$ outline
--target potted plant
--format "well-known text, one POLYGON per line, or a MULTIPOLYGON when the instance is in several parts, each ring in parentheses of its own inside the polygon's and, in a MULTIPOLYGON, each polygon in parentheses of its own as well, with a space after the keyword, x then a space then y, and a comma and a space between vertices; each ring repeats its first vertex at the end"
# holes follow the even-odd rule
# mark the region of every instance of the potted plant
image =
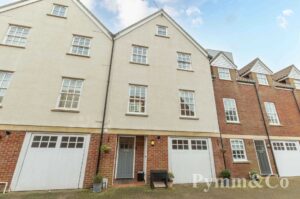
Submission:
POLYGON ((105 153, 109 153, 111 149, 111 147, 109 147, 109 146, 104 144, 104 145, 101 146, 101 152, 105 153))
POLYGON ((223 184, 225 187, 229 186, 231 175, 231 171, 227 169, 224 169, 221 173, 220 175, 223 180, 223 184))
POLYGON ((172 188, 173 186, 174 174, 172 172, 168 172, 168 187, 172 188))
POLYGON ((93 182, 93 192, 98 193, 102 191, 102 187, 103 177, 100 175, 98 174, 94 177, 93 182))
POLYGON ((249 172, 250 180, 259 182, 261 179, 261 177, 256 170, 252 170, 249 172))

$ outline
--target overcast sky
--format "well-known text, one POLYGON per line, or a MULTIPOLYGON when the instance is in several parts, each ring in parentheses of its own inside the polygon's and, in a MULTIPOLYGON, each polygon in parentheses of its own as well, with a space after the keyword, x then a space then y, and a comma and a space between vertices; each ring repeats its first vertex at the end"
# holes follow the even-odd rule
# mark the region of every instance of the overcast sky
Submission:
MULTIPOLYGON (((83 3, 114 33, 131 24, 156 11, 160 8, 164 8, 177 22, 205 48, 216 49, 233 52, 236 63, 240 68, 248 63, 257 57, 261 58, 274 72, 294 63, 300 69, 300 0, 154 0, 82 0, 83 3)), ((12 0, 0 0, 0 5, 14 1, 12 0)))

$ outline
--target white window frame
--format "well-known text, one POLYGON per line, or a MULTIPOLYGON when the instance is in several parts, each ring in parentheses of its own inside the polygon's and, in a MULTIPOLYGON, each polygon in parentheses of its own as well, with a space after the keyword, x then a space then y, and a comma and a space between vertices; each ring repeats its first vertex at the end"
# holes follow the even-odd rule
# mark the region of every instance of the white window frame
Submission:
POLYGON ((4 90, 3 94, 2 99, 0 102, 0 106, 2 105, 4 97, 5 97, 5 94, 8 89, 9 86, 12 78, 13 72, 4 71, 0 71, 0 73, 3 73, 4 74, 2 79, 0 79, 0 90, 4 90), (7 84, 4 88, 3 84, 5 78, 7 82, 7 84), (9 76, 8 80, 7 77, 7 76, 9 76))
POLYGON ((262 85, 268 86, 269 84, 268 80, 267 75, 259 73, 257 73, 256 76, 259 84, 262 85))
POLYGON ((265 108, 265 110, 267 114, 268 120, 270 125, 280 125, 280 121, 278 115, 275 104, 272 102, 264 102, 265 108))
POLYGON ((67 16, 68 6, 63 5, 59 4, 53 4, 52 11, 51 10, 51 15, 59 17, 63 17, 64 18, 67 16), (54 12, 54 11, 56 7, 65 8, 65 11, 63 16, 59 15, 56 15, 54 12))
POLYGON ((11 46, 21 47, 25 47, 27 43, 28 39, 29 31, 30 31, 30 27, 28 27, 20 25, 9 24, 9 26, 7 32, 3 41, 3 44, 11 46), (18 32, 17 30, 12 34, 10 34, 10 32, 12 28, 21 29, 23 29, 22 34, 23 34, 26 29, 27 33, 24 35, 20 35, 22 36, 18 35, 17 37, 16 33, 18 32), (8 38, 11 37, 14 39, 16 38, 20 40, 19 41, 18 44, 16 44, 8 43, 8 38), (20 41, 21 40, 23 39, 24 40, 24 44, 21 44, 20 41))
POLYGON ((181 89, 180 91, 179 89, 179 97, 180 113, 180 117, 185 118, 196 118, 197 115, 196 110, 196 104, 195 95, 195 91, 189 90, 185 90, 181 89), (192 111, 189 107, 189 110, 185 109, 182 109, 182 105, 187 104, 187 102, 186 102, 182 103, 184 102, 181 102, 182 93, 188 93, 188 97, 191 93, 192 99, 192 101, 193 103, 188 102, 189 104, 187 105, 193 105, 193 109, 192 111), (187 111, 192 112, 194 112, 194 115, 186 115, 186 113, 187 111), (185 113, 185 115, 182 114, 182 111, 186 112, 185 113))
POLYGON ((230 143, 232 154, 233 162, 246 162, 248 161, 246 151, 245 144, 243 139, 230 139, 230 143), (234 151, 243 151, 243 154, 241 154, 245 157, 243 158, 238 159, 233 156, 235 155, 234 151), (241 148, 242 145, 242 148, 240 149, 234 149, 233 145, 237 143, 233 143, 235 142, 240 142, 237 144, 239 144, 241 148))
POLYGON ((72 39, 72 43, 71 46, 70 51, 69 53, 73 55, 83 56, 85 57, 89 57, 90 55, 91 46, 92 38, 87 36, 78 35, 74 34, 72 39), (87 55, 78 53, 79 52, 75 53, 73 52, 73 48, 76 48, 74 47, 85 48, 87 49, 87 55), (75 42, 76 38, 87 40, 89 40, 89 45, 85 45, 75 44, 75 42))
MULTIPOLYGON (((57 101, 56 105, 56 109, 61 110, 69 110, 73 111, 71 110, 77 111, 79 110, 80 104, 82 93, 83 88, 84 80, 79 78, 73 78, 63 77, 62 80, 60 91, 57 101), (77 108, 72 108, 72 104, 71 102, 71 106, 70 108, 62 107, 59 106, 61 99, 61 95, 64 94, 68 94, 68 92, 66 93, 61 92, 63 91, 64 80, 76 80, 74 81, 81 80, 82 82, 82 84, 80 90, 79 97, 78 101, 77 108)), ((73 103, 73 100, 72 101, 73 103)))
MULTIPOLYGON (((130 60, 132 63, 144 65, 148 65, 148 52, 149 48, 145 46, 136 45, 132 45, 132 52, 130 60), (141 62, 143 61, 139 62, 136 60, 134 60, 134 56, 146 57, 145 58, 145 63, 141 62), (135 50, 135 48, 141 48, 143 53, 143 50, 145 50, 145 54, 141 53, 143 54, 139 54, 134 52, 135 50)), ((143 60, 142 58, 141 60, 143 60)))
POLYGON ((296 89, 300 89, 300 80, 298 79, 294 79, 294 84, 296 89))
POLYGON ((227 68, 218 67, 218 71, 219 79, 224 80, 231 80, 231 77, 230 70, 231 69, 227 68))
MULTIPOLYGON (((227 123, 240 123, 238 111, 235 99, 229 98, 223 98, 224 111, 225 117, 227 123), (226 113, 228 111, 233 111, 230 109, 233 109, 235 111, 236 115, 236 120, 228 120, 226 113), (233 105, 232 107, 227 107, 227 106, 230 102, 232 106, 233 105)), ((234 117, 234 115, 230 115, 229 117, 234 117)))
POLYGON ((192 55, 190 53, 178 52, 177 53, 177 66, 179 70, 192 71, 192 55), (189 57, 189 61, 184 61, 180 59, 179 59, 181 54, 183 56, 187 56, 189 57), (188 64, 188 67, 183 67, 179 65, 182 64, 188 64))
MULTIPOLYGON (((127 113, 129 114, 146 115, 147 113, 147 95, 148 89, 147 91, 148 87, 146 85, 130 84, 129 83, 128 96, 128 102, 127 113), (139 112, 130 111, 130 107, 131 93, 130 95, 131 89, 132 87, 139 88, 141 87, 145 89, 145 93, 144 106, 144 112, 139 111, 139 112)), ((136 98, 136 93, 135 91, 135 97, 133 98, 136 98)), ((139 108, 141 109, 141 105, 139 108)))
POLYGON ((168 37, 168 27, 163 25, 157 25, 157 28, 156 35, 164 37, 168 37), (165 30, 165 34, 160 34, 159 28, 160 30, 160 28, 164 28, 165 30))

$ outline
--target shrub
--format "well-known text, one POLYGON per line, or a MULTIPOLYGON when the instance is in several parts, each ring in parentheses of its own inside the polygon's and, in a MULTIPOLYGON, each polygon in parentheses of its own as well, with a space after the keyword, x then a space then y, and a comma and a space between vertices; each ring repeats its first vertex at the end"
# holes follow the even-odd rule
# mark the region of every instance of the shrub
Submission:
POLYGON ((104 178, 100 175, 98 174, 94 177, 93 182, 94 184, 98 184, 102 183, 103 179, 104 178))
POLYGON ((226 169, 222 171, 220 175, 222 178, 226 178, 230 179, 231 175, 231 171, 227 169, 226 169))

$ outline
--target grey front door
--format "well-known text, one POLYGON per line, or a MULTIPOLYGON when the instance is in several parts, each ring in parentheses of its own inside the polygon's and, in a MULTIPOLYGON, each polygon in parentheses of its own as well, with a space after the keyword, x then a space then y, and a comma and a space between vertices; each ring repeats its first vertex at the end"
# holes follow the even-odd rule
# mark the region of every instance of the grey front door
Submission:
POLYGON ((117 165, 117 173, 116 177, 119 179, 124 179, 133 178, 133 172, 134 156, 134 152, 135 138, 133 137, 120 137, 119 140, 118 160, 117 165))
POLYGON ((264 140, 256 140, 254 141, 255 145, 256 151, 259 164, 261 172, 261 175, 268 175, 272 174, 267 153, 264 140))

